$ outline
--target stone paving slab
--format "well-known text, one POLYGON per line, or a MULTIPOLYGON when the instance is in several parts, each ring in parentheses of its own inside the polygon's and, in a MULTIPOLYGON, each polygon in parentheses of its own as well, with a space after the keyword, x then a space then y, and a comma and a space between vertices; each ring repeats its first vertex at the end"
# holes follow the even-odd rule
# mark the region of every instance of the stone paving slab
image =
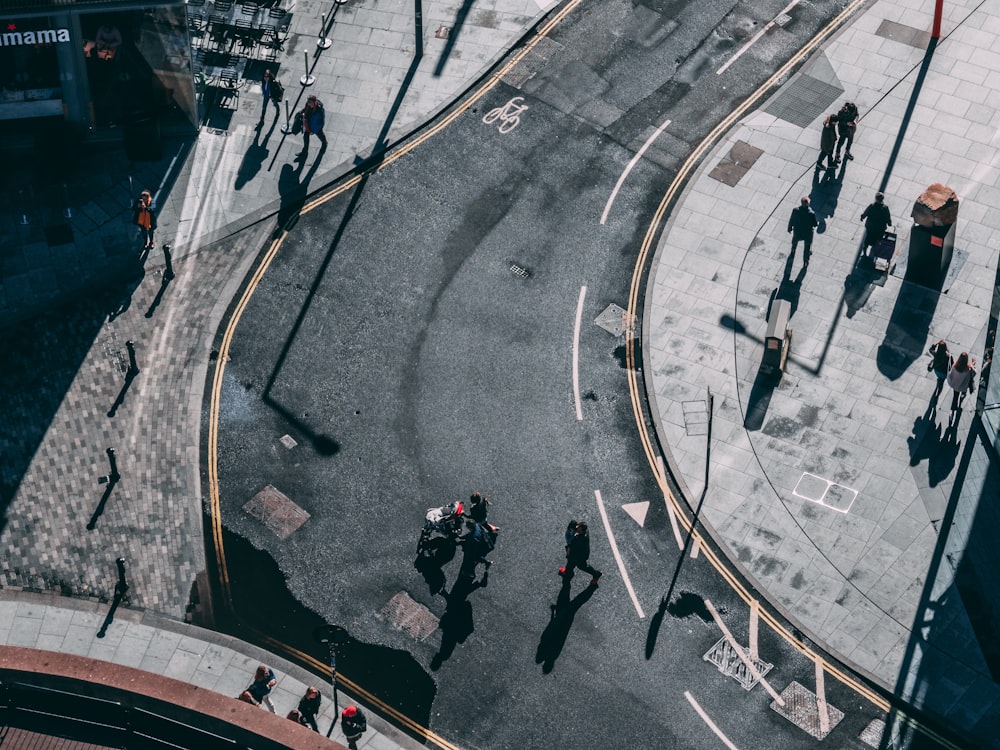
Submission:
MULTIPOLYGON (((1000 123, 1000 92, 993 79, 958 63, 975 56, 983 65, 1000 63, 989 51, 996 38, 968 32, 981 25, 997 28, 1000 19, 986 6, 946 8, 946 26, 955 33, 938 44, 894 162, 889 163, 925 50, 885 39, 884 21, 920 26, 925 12, 910 0, 873 4, 758 111, 745 117, 709 155, 685 191, 661 238, 647 290, 644 341, 659 436, 688 500, 700 497, 708 448, 704 437, 687 432, 682 413, 710 387, 714 397, 710 480, 702 517, 752 580, 815 640, 886 687, 937 713, 947 714, 985 681, 992 686, 987 698, 979 694, 976 729, 1000 727, 1000 697, 969 612, 955 593, 958 562, 933 567, 943 515, 955 496, 955 469, 964 446, 975 439, 968 408, 949 429, 949 392, 935 411, 928 408, 935 381, 927 374, 925 351, 938 338, 981 359, 996 275, 997 230, 984 220, 995 196, 995 132, 963 117, 975 106, 977 120, 1000 123), (884 191, 895 221, 900 253, 906 253, 913 200, 932 181, 954 186, 961 200, 953 274, 940 294, 904 281, 899 267, 885 277, 854 267, 863 232, 860 216, 889 171, 884 191), (788 97, 804 81, 840 82, 844 98, 856 101, 863 115, 853 149, 856 158, 832 173, 815 172, 821 120, 830 104, 814 103, 812 122, 799 123, 807 96, 788 97), (791 301, 793 338, 786 374, 775 388, 758 379, 769 304, 775 296, 791 301), (808 194, 821 222, 807 267, 801 249, 793 257, 786 228, 789 212, 808 194), (735 185, 712 177, 734 147, 763 152, 735 185), (926 651, 914 645, 917 618, 949 618, 926 651), (956 693, 915 684, 926 677, 929 652, 956 693), (930 587, 938 609, 931 616, 921 595, 930 587)), ((947 536, 952 561, 962 559, 962 539, 947 536)))

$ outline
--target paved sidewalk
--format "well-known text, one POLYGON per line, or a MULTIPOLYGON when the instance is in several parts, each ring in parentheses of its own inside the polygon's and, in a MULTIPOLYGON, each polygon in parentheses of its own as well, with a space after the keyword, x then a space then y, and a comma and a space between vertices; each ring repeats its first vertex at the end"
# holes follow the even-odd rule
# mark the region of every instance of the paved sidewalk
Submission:
POLYGON ((700 498, 707 451, 704 426, 706 385, 714 395, 710 479, 701 519, 759 588, 813 639, 890 690, 987 746, 998 747, 1000 703, 996 654, 1000 557, 990 538, 1000 519, 996 505, 1000 481, 974 421, 971 398, 959 414, 950 414, 950 388, 935 411, 929 400, 935 385, 924 352, 939 338, 982 361, 997 273, 997 126, 1000 122, 1000 56, 994 52, 1000 9, 992 4, 946 3, 942 38, 922 73, 934 5, 910 0, 880 0, 858 15, 757 111, 743 119, 713 151, 678 202, 658 247, 646 296, 644 345, 658 434, 690 503, 700 498), (903 280, 914 199, 935 181, 953 187, 961 199, 954 256, 941 293, 903 280), (863 232, 860 214, 882 188, 899 236, 896 265, 887 278, 856 263, 863 232), (777 389, 758 377, 768 310, 774 296, 791 301, 793 334, 787 370, 777 389), (847 100, 856 102, 862 114, 853 153, 836 171, 817 171, 821 120, 847 100), (802 196, 810 196, 820 221, 809 264, 790 252, 787 218, 802 196))
MULTIPOLYGON (((354 0, 344 3, 289 0, 292 20, 284 50, 275 62, 253 61, 242 84, 236 110, 210 108, 196 138, 164 138, 162 156, 151 161, 132 162, 124 148, 98 144, 71 150, 68 167, 51 155, 43 170, 33 161, 0 177, 0 329, 47 312, 68 299, 93 296, 137 275, 135 255, 142 243, 130 221, 130 203, 144 187, 154 193, 158 214, 157 246, 173 245, 175 263, 351 172, 363 160, 406 137, 452 103, 481 78, 557 4, 556 0, 480 0, 473 6, 461 0, 419 0, 415 3, 354 0), (316 94, 325 105, 328 149, 321 154, 318 139, 313 138, 305 161, 294 161, 303 144, 300 136, 282 135, 285 106, 279 119, 269 109, 263 128, 257 129, 262 104, 258 76, 268 67, 283 82, 291 112, 303 108, 307 95, 316 94), (316 44, 324 13, 334 14, 327 33, 333 44, 323 51, 316 44), (301 86, 306 51, 314 84, 301 86), (417 46, 415 9, 421 9, 422 49, 417 46)), ((147 270, 164 266, 159 248, 144 262, 147 270)))
MULTIPOLYGON (((252 682, 256 666, 263 662, 276 671, 277 683, 270 696, 275 706, 275 720, 286 721, 285 715, 298 704, 308 685, 320 687, 322 701, 317 723, 324 736, 335 718, 329 683, 323 683, 307 671, 243 641, 157 615, 120 608, 102 640, 94 637, 104 622, 108 607, 94 602, 50 595, 0 591, 0 652, 5 645, 76 655, 135 668, 181 681, 234 698, 252 682)), ((361 704, 370 722, 358 746, 370 750, 417 749, 423 745, 382 720, 374 711, 361 704)), ((344 746, 346 741, 338 723, 330 738, 344 746)), ((341 693, 338 700, 340 708, 358 701, 341 693)))

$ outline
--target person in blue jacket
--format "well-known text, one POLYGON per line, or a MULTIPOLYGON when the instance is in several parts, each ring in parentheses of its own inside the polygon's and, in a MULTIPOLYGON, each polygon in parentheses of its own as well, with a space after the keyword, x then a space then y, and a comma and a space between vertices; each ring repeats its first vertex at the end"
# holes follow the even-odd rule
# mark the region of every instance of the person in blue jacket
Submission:
POLYGON ((315 95, 309 95, 305 107, 300 114, 302 123, 303 143, 303 149, 297 156, 302 159, 307 155, 310 135, 316 135, 322 143, 321 150, 325 150, 328 144, 323 130, 325 126, 325 110, 322 104, 315 95))

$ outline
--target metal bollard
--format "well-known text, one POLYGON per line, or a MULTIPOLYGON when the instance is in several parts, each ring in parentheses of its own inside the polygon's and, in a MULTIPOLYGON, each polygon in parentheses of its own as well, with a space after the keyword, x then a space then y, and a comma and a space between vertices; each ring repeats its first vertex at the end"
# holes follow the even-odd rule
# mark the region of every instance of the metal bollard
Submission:
POLYGON ((304 52, 305 66, 305 74, 300 79, 300 84, 305 87, 313 85, 315 82, 315 76, 309 72, 308 53, 307 51, 304 52))
POLYGON ((317 41, 317 47, 320 49, 326 49, 332 46, 332 40, 325 36, 326 30, 327 17, 325 13, 321 15, 322 20, 320 32, 317 41))

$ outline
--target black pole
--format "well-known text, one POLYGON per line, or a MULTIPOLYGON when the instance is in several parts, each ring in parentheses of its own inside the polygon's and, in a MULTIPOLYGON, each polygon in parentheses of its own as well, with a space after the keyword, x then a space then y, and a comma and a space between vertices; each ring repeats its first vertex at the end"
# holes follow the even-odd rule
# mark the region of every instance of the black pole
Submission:
POLYGON ((330 658, 331 670, 331 681, 334 710, 334 717, 326 734, 326 738, 330 738, 338 720, 339 710, 336 683, 337 668, 336 663, 336 644, 331 640, 328 645, 330 658))

